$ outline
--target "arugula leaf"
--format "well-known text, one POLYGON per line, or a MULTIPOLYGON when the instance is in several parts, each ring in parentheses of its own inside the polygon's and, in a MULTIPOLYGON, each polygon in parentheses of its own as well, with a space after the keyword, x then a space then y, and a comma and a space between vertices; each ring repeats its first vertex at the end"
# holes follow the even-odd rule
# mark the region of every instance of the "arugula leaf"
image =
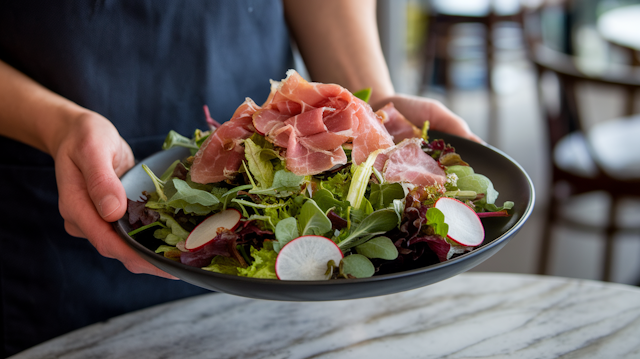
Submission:
POLYGON ((150 228, 157 226, 166 227, 160 221, 156 221, 151 223, 140 227, 136 229, 129 232, 128 233, 129 236, 133 237, 134 235, 147 229, 150 228))
POLYGON ((394 209, 388 208, 375 211, 363 219, 358 226, 353 229, 352 230, 347 238, 338 243, 338 247, 344 250, 351 248, 362 243, 358 239, 366 236, 370 238, 377 235, 382 234, 396 227, 398 223, 398 217, 394 209))
POLYGON ((175 160, 165 171, 160 177, 160 181, 161 180, 165 182, 171 177, 175 168, 180 162, 180 160, 175 160))
POLYGON ((184 136, 180 134, 173 130, 171 130, 168 134, 162 146, 162 150, 167 150, 174 147, 185 147, 190 149, 194 152, 198 150, 199 148, 195 141, 184 136))
POLYGON ((177 192, 167 201, 167 205, 177 209, 181 209, 186 213, 192 213, 198 215, 205 215, 211 212, 220 202, 216 196, 209 192, 202 190, 192 188, 184 181, 177 178, 173 178, 172 181, 177 192))
POLYGON ((156 176, 146 164, 142 164, 143 169, 151 179, 153 183, 156 190, 156 192, 161 200, 165 201, 167 200, 167 196, 165 194, 163 190, 166 183, 156 176))
POLYGON ((298 216, 299 224, 298 222, 299 232, 302 235, 314 234, 315 235, 323 235, 331 230, 332 226, 331 222, 322 210, 321 210, 313 199, 308 199, 301 208, 298 216))
POLYGON ((272 184, 270 188, 260 189, 252 188, 249 192, 253 194, 258 194, 271 195, 281 197, 291 196, 293 194, 300 191, 301 185, 305 178, 304 176, 299 176, 287 170, 282 169, 276 171, 274 175, 272 184))

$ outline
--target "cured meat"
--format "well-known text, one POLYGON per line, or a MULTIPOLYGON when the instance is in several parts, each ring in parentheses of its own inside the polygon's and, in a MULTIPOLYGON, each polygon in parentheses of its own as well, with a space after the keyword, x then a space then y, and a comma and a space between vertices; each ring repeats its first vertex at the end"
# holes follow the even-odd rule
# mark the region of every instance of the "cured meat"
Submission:
MULTIPOLYGON (((382 124, 380 119, 374 114, 372 109, 368 106, 360 106, 356 111, 356 116, 360 121, 356 135, 353 141, 352 160, 355 164, 359 164, 365 161, 370 153, 378 149, 385 149, 394 146, 393 140, 382 124)), ((355 99, 362 102, 360 99, 355 99)))
POLYGON ((422 151, 421 146, 422 139, 416 138, 412 138, 403 141, 387 153, 388 159, 384 167, 383 175, 386 181, 393 183, 400 182, 406 182, 423 186, 430 186, 438 184, 444 184, 446 180, 446 175, 443 169, 439 165, 437 161, 422 151))
POLYGON ((244 139, 248 138, 255 132, 252 116, 259 108, 251 99, 246 99, 244 103, 236 110, 230 121, 224 123, 211 134, 201 146, 195 156, 193 164, 190 171, 192 181, 199 183, 213 183, 233 178, 238 171, 244 157, 244 148, 241 143, 244 139))
POLYGON ((313 135, 299 138, 300 143, 307 148, 311 150, 318 151, 333 151, 341 147, 350 137, 338 134, 329 132, 324 132, 313 135))
POLYGON ((277 128, 282 127, 284 121, 290 117, 282 114, 276 110, 266 109, 262 109, 255 111, 252 117, 253 124, 257 132, 262 135, 268 134, 272 131, 277 130, 277 128))
POLYGON ((312 175, 321 173, 337 165, 345 164, 348 161, 344 150, 340 147, 333 151, 316 151, 308 149, 299 142, 297 136, 291 136, 289 142, 286 155, 287 169, 296 174, 306 173, 308 175, 312 175))
POLYGON ((296 135, 300 137, 313 135, 328 131, 323 121, 323 116, 324 108, 317 108, 291 117, 285 121, 285 123, 294 127, 296 135))
POLYGON ((308 175, 322 172, 331 168, 326 165, 337 165, 346 163, 341 146, 349 141, 353 144, 352 157, 353 163, 358 164, 366 160, 369 154, 375 150, 389 148, 394 145, 392 138, 383 126, 381 117, 376 115, 368 104, 352 95, 349 91, 338 85, 306 82, 295 70, 289 70, 285 79, 280 82, 272 81, 271 92, 261 111, 254 116, 254 125, 260 133, 264 133, 268 140, 279 146, 288 148, 286 156, 288 169, 299 175, 308 175), (298 146, 306 148, 304 166, 292 165, 298 161, 290 157, 298 158, 303 151, 298 146), (322 152, 333 159, 327 162, 321 155, 313 156, 311 152, 322 152), (297 140, 291 143, 291 136, 295 136, 297 140), (286 126, 293 126, 293 133, 289 130, 286 126), (289 147, 295 142, 296 148, 289 147), (340 148, 339 154, 334 152, 340 148), (284 125, 276 124, 283 121, 284 125), (334 161, 344 161, 339 163, 334 161))
POLYGON ((409 121, 396 109, 394 105, 390 102, 375 113, 380 116, 385 127, 388 132, 393 138, 393 140, 396 144, 407 138, 421 137, 421 131, 409 121))
POLYGON ((223 124, 207 139, 196 154, 191 170, 192 181, 200 183, 211 183, 233 178, 237 173, 244 158, 243 141, 256 132, 265 136, 267 140, 278 146, 286 149, 285 156, 287 169, 298 175, 311 175, 326 171, 337 165, 347 164, 347 158, 342 146, 347 145, 351 146, 352 162, 357 165, 365 161, 372 152, 379 149, 386 149, 394 146, 393 139, 382 123, 383 116, 376 115, 368 104, 352 95, 349 91, 339 85, 306 82, 295 70, 289 70, 284 81, 271 81, 271 92, 265 103, 259 107, 249 98, 237 109, 230 121, 223 124))

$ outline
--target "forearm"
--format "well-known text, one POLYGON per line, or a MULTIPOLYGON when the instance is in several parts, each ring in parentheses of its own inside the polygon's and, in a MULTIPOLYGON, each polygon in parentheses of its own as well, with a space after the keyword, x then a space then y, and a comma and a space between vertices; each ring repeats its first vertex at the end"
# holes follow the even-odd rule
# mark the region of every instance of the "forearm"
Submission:
POLYGON ((380 45, 376 19, 376 0, 284 0, 286 17, 293 36, 302 55, 312 80, 327 83, 337 83, 352 91, 356 91, 368 87, 373 89, 371 101, 376 102, 380 99, 387 98, 395 93, 380 45))
POLYGON ((47 89, 7 64, 0 60, 0 135, 14 139, 32 146, 54 156, 60 140, 64 135, 65 129, 73 125, 72 123, 89 111, 47 89))

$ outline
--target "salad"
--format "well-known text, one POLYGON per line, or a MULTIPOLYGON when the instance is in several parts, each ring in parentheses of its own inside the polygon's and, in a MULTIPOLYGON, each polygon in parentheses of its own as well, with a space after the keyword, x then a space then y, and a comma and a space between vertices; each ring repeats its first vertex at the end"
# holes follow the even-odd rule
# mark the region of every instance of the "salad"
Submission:
POLYGON ((192 155, 176 161, 162 173, 154 173, 145 164, 141 165, 154 183, 155 191, 142 193, 139 201, 128 200, 128 219, 133 228, 131 236, 152 236, 161 241, 155 252, 169 259, 209 271, 247 277, 288 280, 312 280, 362 278, 411 269, 449 260, 483 244, 484 232, 480 217, 507 216, 514 203, 508 201, 499 206, 496 202, 498 195, 490 179, 474 170, 453 147, 441 140, 428 138, 428 122, 421 130, 412 125, 390 105, 375 113, 367 104, 369 90, 352 94, 336 85, 308 83, 291 70, 282 82, 272 82, 270 98, 260 107, 248 98, 229 121, 220 125, 208 117, 209 131, 196 130, 189 138, 171 130, 162 146, 164 150, 177 146, 190 148, 192 155))

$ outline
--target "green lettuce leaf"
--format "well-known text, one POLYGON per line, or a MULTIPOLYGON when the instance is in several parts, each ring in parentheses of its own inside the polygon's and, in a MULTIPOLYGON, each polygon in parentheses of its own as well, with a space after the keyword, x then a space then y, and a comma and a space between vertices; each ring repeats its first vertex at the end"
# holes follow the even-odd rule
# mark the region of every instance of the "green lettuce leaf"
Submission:
POLYGON ((222 256, 215 256, 212 260, 210 265, 206 266, 207 267, 202 267, 202 269, 213 272, 232 275, 238 275, 238 271, 241 267, 239 262, 233 258, 222 256))
POLYGON ((445 223, 445 215, 437 208, 433 207, 428 209, 426 214, 427 224, 433 228, 435 233, 436 234, 445 239, 446 240, 449 227, 447 223, 445 223))
POLYGON ((238 267, 238 276, 268 279, 277 279, 277 276, 275 272, 275 262, 278 254, 275 251, 264 248, 257 250, 253 247, 251 247, 250 253, 254 260, 250 266, 246 268, 238 267))
POLYGON ((244 140, 245 156, 250 172, 254 179, 258 181, 258 188, 265 189, 272 186, 274 174, 273 165, 269 159, 265 159, 261 157, 262 147, 258 146, 251 138, 244 140))
POLYGON ((349 190, 352 174, 348 171, 340 171, 333 176, 325 180, 321 181, 320 186, 321 189, 325 189, 334 195, 337 199, 341 201, 345 201, 347 197, 349 190))

